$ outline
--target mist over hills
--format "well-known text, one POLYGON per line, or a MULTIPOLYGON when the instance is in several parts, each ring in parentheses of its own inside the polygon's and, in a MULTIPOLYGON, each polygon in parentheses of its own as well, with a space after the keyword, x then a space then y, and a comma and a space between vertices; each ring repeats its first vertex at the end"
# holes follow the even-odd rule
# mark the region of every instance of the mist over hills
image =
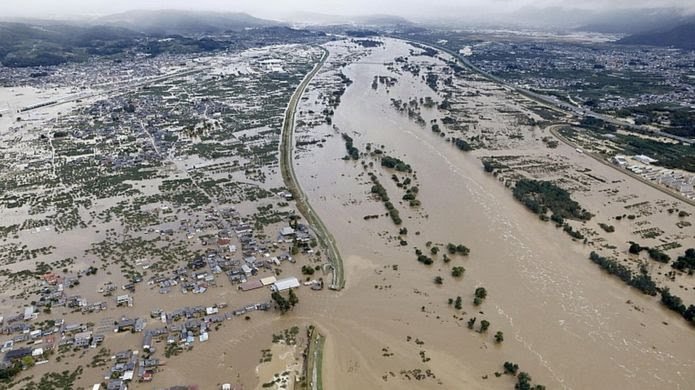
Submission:
POLYGON ((24 19, 20 22, 0 22, 0 62, 3 66, 14 67, 51 66, 73 61, 82 61, 91 56, 115 56, 139 53, 153 56, 164 53, 190 53, 223 50, 237 50, 271 44, 310 41, 325 34, 320 32, 290 28, 287 24, 257 18, 244 14, 174 11, 134 11, 90 20, 71 21, 24 19))
POLYGON ((691 22, 671 28, 636 34, 626 37, 618 41, 618 43, 625 44, 658 46, 671 47, 689 50, 695 50, 695 22, 691 22))
POLYGON ((382 26, 413 25, 413 22, 401 16, 384 14, 362 15, 340 15, 326 14, 311 12, 295 12, 281 16, 280 19, 288 22, 312 25, 352 25, 375 26, 382 26))
POLYGON ((92 21, 91 23, 124 27, 131 30, 153 35, 216 33, 227 31, 236 31, 251 28, 278 26, 279 22, 257 18, 245 13, 222 13, 202 11, 162 10, 135 10, 122 13, 105 16, 92 21))
POLYGON ((587 22, 579 28, 590 31, 609 33, 623 33, 632 34, 668 28, 678 25, 695 21, 695 15, 687 14, 682 9, 668 8, 657 8, 653 9, 643 9, 627 10, 616 13, 601 15, 587 22))
POLYGON ((687 15, 684 10, 676 8, 665 8, 623 9, 606 11, 602 10, 592 10, 561 8, 554 7, 542 9, 534 8, 524 8, 515 14, 516 20, 521 20, 532 25, 542 26, 545 22, 546 26, 553 26, 559 28, 569 28, 577 30, 604 33, 618 33, 631 34, 653 30, 686 22, 693 17, 687 15))
POLYGON ((489 28, 515 28, 566 31, 583 31, 616 34, 632 34, 650 31, 695 21, 695 14, 689 14, 687 10, 679 8, 640 8, 599 10, 565 7, 534 7, 528 6, 509 12, 485 12, 481 9, 476 12, 451 12, 449 16, 425 17, 415 20, 424 24, 437 25, 454 28, 478 27, 489 28))
POLYGON ((134 50, 153 55, 163 52, 183 53, 258 44, 262 42, 281 41, 280 37, 299 40, 314 36, 315 32, 299 29, 290 29, 290 25, 310 26, 309 29, 338 34, 353 30, 412 31, 428 26, 455 28, 479 26, 487 27, 552 29, 566 31, 577 30, 629 35, 617 43, 626 44, 669 46, 686 49, 695 49, 695 16, 676 8, 630 9, 605 11, 558 8, 540 8, 526 7, 507 14, 452 13, 450 17, 433 20, 424 18, 414 22, 400 16, 380 14, 351 16, 331 15, 307 12, 296 13, 283 17, 284 22, 258 18, 245 13, 222 13, 206 11, 159 10, 137 10, 88 19, 53 20, 23 19, 14 21, 0 22, 0 63, 6 66, 54 65, 70 61, 81 60, 90 55, 112 55, 134 50), (209 36, 228 34, 224 43, 209 36), (177 37, 168 43, 161 42, 156 38, 177 37))

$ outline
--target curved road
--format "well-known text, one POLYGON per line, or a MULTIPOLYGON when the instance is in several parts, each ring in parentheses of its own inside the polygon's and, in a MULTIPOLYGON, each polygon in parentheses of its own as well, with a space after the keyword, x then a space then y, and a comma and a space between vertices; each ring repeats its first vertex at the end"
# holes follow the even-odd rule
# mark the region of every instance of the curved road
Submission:
POLYGON ((342 259, 334 238, 323 223, 318 215, 311 206, 296 177, 293 165, 293 135, 295 124, 295 115, 299 101, 305 89, 327 60, 329 54, 327 49, 320 47, 323 51, 323 55, 320 61, 304 79, 292 96, 286 110, 283 122, 280 149, 280 167, 283 179, 294 198, 298 209, 315 232, 320 245, 327 255, 332 267, 332 278, 331 289, 339 290, 343 288, 345 284, 342 259))

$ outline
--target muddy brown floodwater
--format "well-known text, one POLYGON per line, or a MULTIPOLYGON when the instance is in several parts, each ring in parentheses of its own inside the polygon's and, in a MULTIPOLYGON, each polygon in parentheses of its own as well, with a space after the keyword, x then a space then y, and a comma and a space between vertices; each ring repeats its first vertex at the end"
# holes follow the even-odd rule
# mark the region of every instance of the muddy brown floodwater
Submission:
MULTIPOLYGON (((533 377, 533 382, 552 388, 584 389, 651 388, 688 389, 695 383, 695 339, 692 327, 648 297, 610 277, 587 259, 590 249, 550 225, 541 222, 514 200, 509 190, 484 172, 477 154, 463 153, 393 109, 390 100, 434 95, 420 78, 404 73, 388 93, 370 88, 375 75, 390 74, 383 63, 408 54, 411 47, 400 41, 386 39, 386 45, 342 70, 354 83, 348 87, 332 121, 343 132, 351 134, 361 151, 369 141, 412 165, 420 185, 421 212, 411 212, 406 205, 396 204, 409 231, 407 247, 386 239, 397 235, 398 229, 387 216, 365 222, 364 215, 385 213, 383 203, 369 198, 371 184, 360 162, 344 161, 345 144, 336 131, 324 125, 311 130, 332 138, 322 147, 300 155, 295 162, 296 173, 311 202, 337 240, 345 261, 346 288, 338 293, 317 295, 304 301, 294 316, 311 318, 327 336, 324 366, 324 389, 389 388, 512 388, 515 380, 507 375, 495 376, 506 360, 516 363, 533 377), (426 241, 463 243, 472 250, 469 257, 456 257, 447 265, 437 258, 431 267, 418 263, 412 247, 425 248, 426 241), (491 322, 486 335, 468 329, 465 322, 472 316, 491 322), (486 288, 489 296, 481 306, 472 306, 473 292, 479 285, 486 288), (450 267, 460 264, 467 269, 461 281, 450 277, 450 267), (464 314, 449 307, 447 299, 462 296, 464 314), (497 345, 491 336, 497 331, 504 331, 505 341, 497 345), (443 276, 443 285, 434 285, 434 276, 443 276)), ((388 172, 376 164, 373 169, 393 198, 400 198, 388 172)), ((331 56, 340 51, 342 43, 330 43, 331 56)), ((311 108, 312 98, 302 102, 299 110, 311 108)), ((437 115, 422 110, 426 121, 437 115)))

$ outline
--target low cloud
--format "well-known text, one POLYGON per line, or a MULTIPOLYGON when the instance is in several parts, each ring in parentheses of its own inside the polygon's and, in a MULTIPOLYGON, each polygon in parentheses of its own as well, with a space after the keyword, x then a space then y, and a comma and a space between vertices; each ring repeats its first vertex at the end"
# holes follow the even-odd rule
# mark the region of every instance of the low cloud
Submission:
POLYGON ((643 8, 660 8, 673 7, 695 11, 695 2, 684 0, 586 0, 578 1, 556 0, 356 0, 347 1, 335 0, 197 0, 193 2, 188 0, 9 0, 2 0, 2 12, 3 16, 50 17, 103 15, 134 9, 187 9, 241 12, 247 12, 261 16, 270 16, 289 15, 296 12, 313 12, 340 15, 360 15, 378 13, 399 15, 408 17, 421 16, 449 16, 474 12, 507 13, 526 7, 555 7, 605 11, 612 9, 643 8))

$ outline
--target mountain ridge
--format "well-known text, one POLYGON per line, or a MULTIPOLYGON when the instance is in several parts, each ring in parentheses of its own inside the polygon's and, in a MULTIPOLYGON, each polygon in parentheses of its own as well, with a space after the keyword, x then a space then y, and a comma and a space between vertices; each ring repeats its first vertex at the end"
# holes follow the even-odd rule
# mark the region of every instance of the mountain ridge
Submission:
POLYGON ((151 35, 190 34, 218 33, 226 31, 238 31, 250 28, 268 27, 282 25, 282 23, 255 17, 249 14, 240 12, 235 13, 229 12, 224 13, 208 11, 186 11, 170 9, 166 10, 134 10, 108 15, 95 19, 92 23, 123 27, 135 31, 151 35))
POLYGON ((672 47, 689 50, 695 50, 695 21, 675 26, 668 29, 662 29, 644 33, 634 34, 621 39, 617 43, 622 44, 660 46, 663 47, 672 47))

